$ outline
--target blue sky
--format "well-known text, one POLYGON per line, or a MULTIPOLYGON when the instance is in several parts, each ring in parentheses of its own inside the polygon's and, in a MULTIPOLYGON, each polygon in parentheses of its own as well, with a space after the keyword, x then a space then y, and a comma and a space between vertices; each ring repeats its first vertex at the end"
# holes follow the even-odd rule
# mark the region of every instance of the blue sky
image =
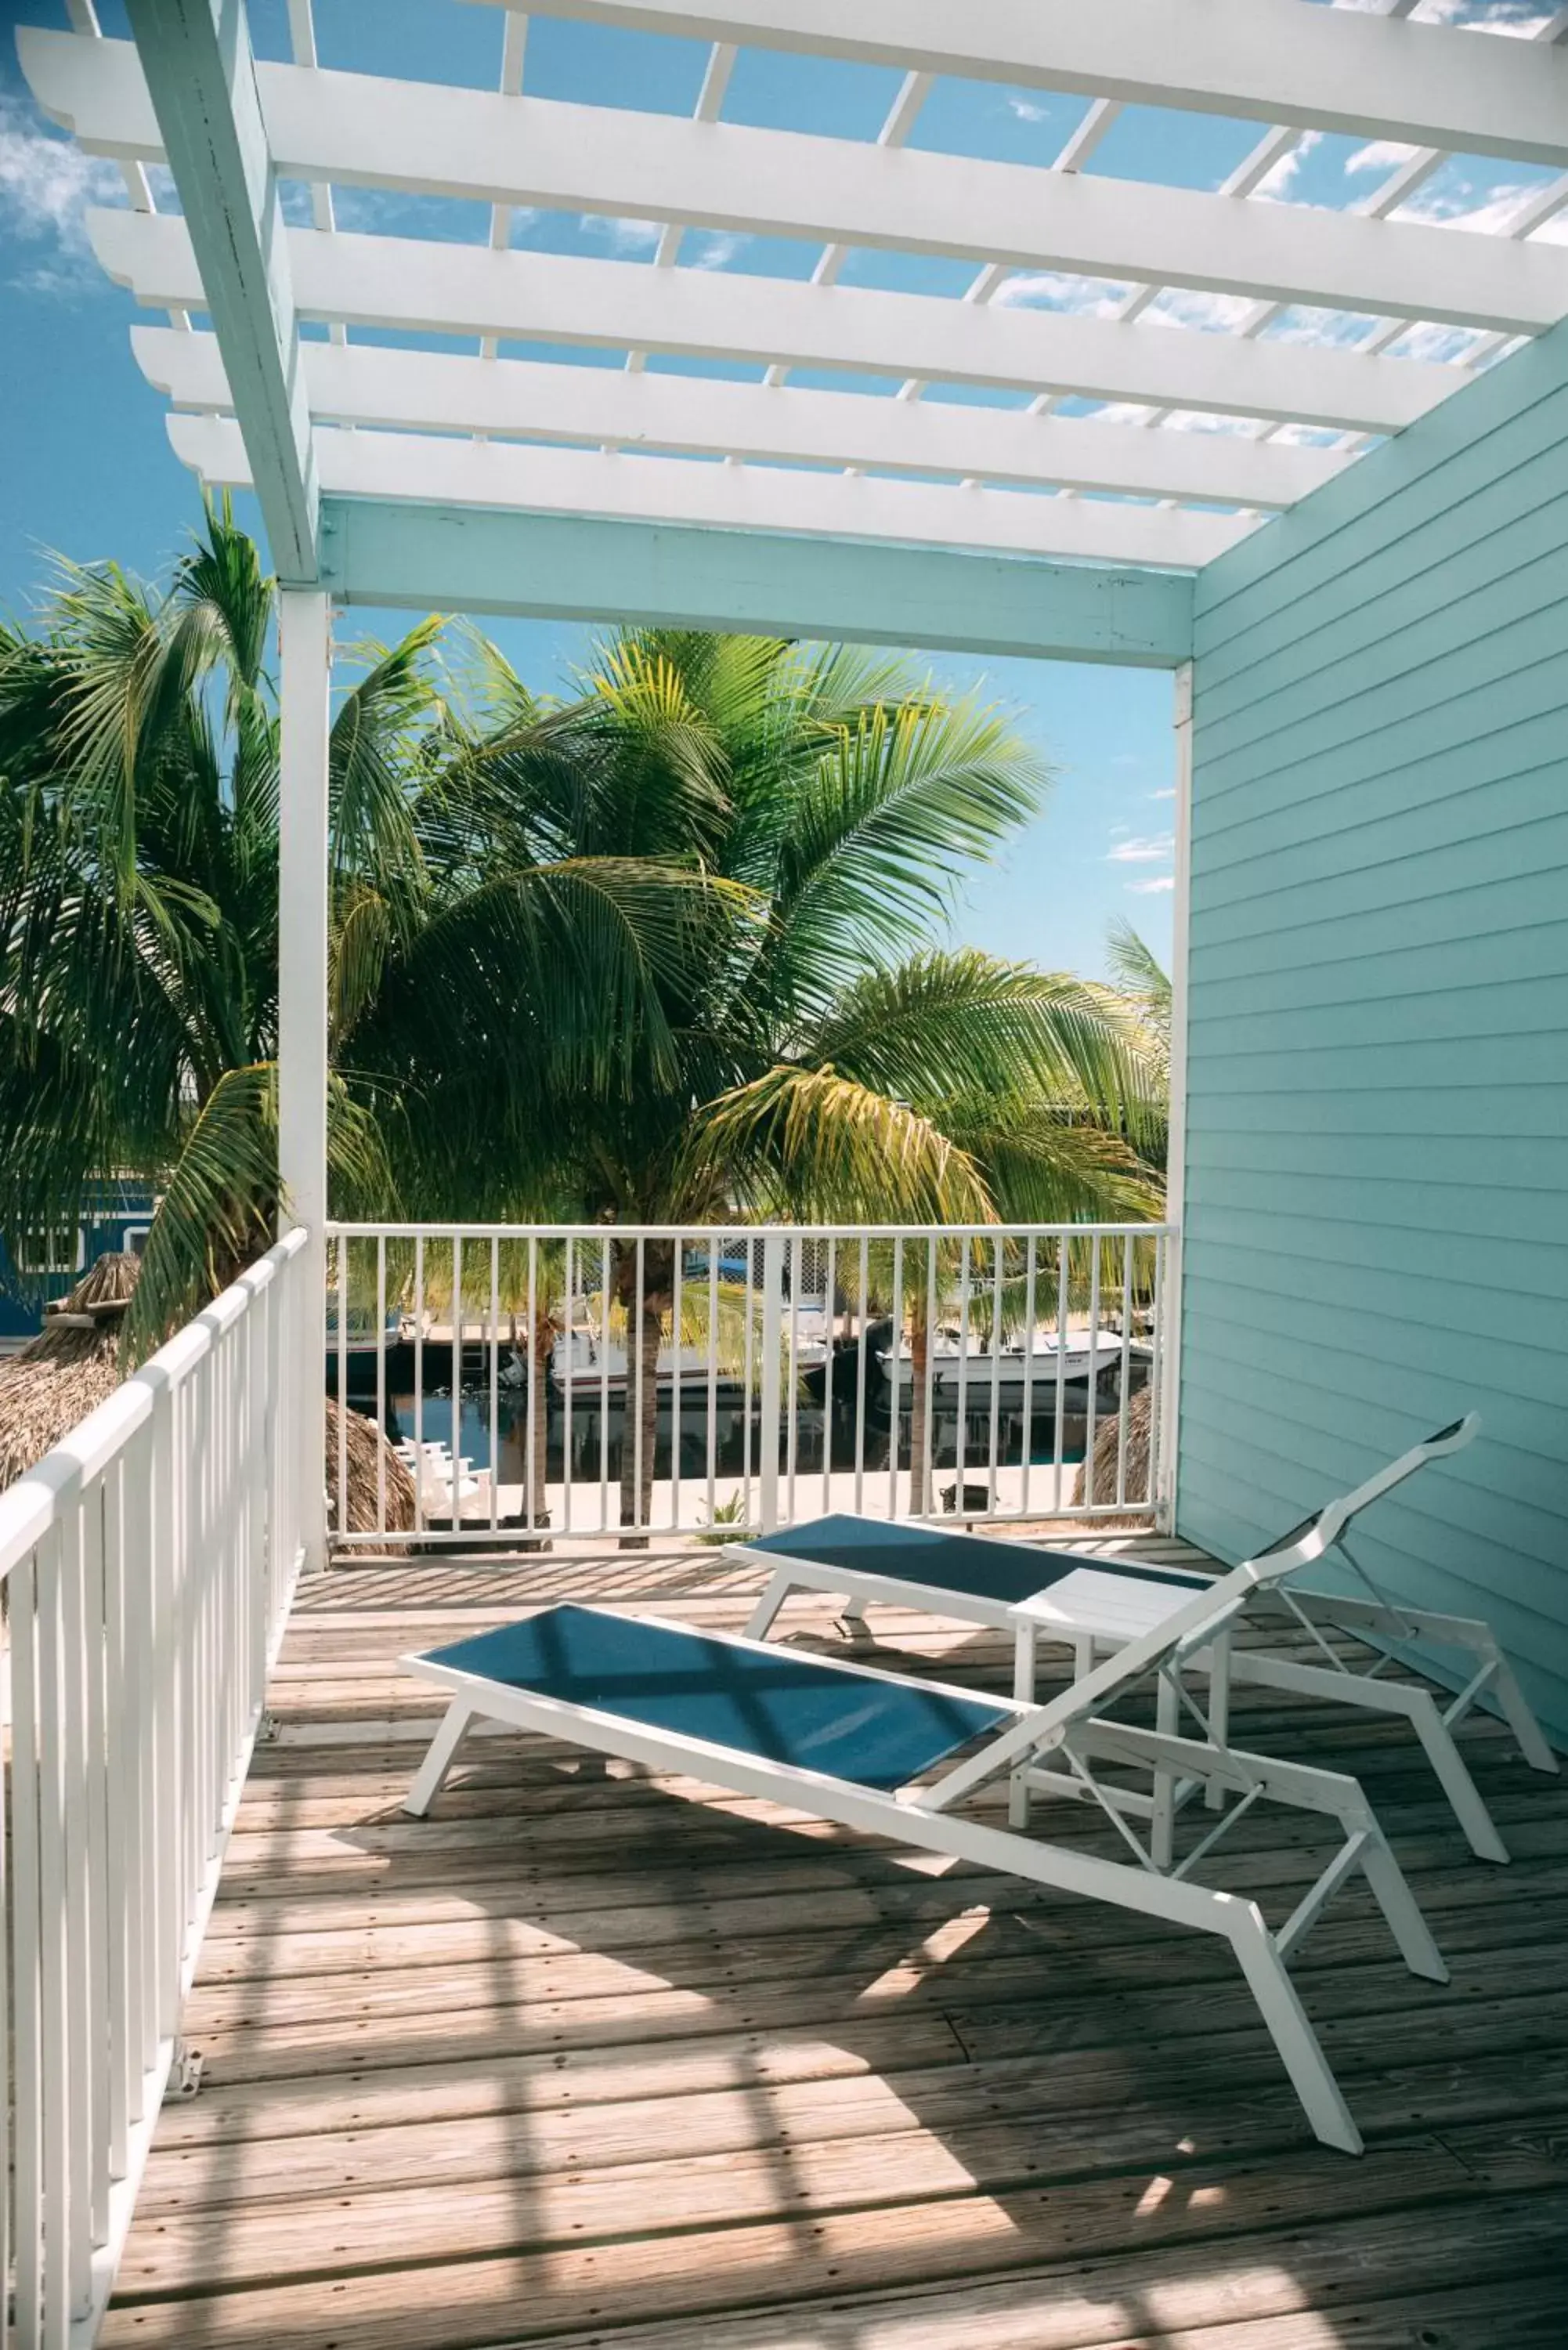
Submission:
MULTIPOLYGON (((25 613, 47 575, 47 548, 84 559, 109 554, 145 575, 164 567, 199 515, 198 490, 167 446, 163 403, 132 363, 126 329, 143 312, 98 271, 80 227, 85 204, 125 201, 117 168, 80 154, 36 115, 18 77, 9 27, 18 21, 65 26, 64 0, 0 0, 0 607, 25 613)), ((1156 673, 953 658, 931 664, 955 688, 976 685, 1012 709, 1058 774, 1048 810, 997 866, 970 882, 954 918, 957 936, 1007 954, 1096 973, 1112 919, 1131 918, 1163 954, 1169 947, 1173 758, 1169 679, 1156 673)), ((453 0, 315 0, 316 32, 324 66, 494 88, 505 21, 501 9, 453 0)), ((539 97, 690 114, 702 81, 707 45, 541 18, 529 25, 524 88, 539 97)), ((899 87, 893 70, 742 50, 724 99, 724 120, 855 138, 874 137, 899 87)), ((916 121, 911 145, 1046 165, 1085 112, 1082 99, 939 80, 916 121)), ((1257 125, 1135 107, 1123 110, 1091 160, 1091 170, 1167 184, 1215 189, 1258 142, 1257 125)), ((1264 198, 1345 208, 1373 194, 1407 151, 1308 134, 1264 183, 1264 198)), ((1541 170, 1457 157, 1445 163, 1409 200, 1410 215, 1468 228, 1504 217, 1552 175, 1541 170)), ((490 228, 485 206, 349 189, 337 192, 340 227, 482 242, 490 228)), ((518 211, 511 226, 514 245, 651 261, 657 224, 518 211)), ((817 245, 692 231, 683 239, 679 265, 806 278, 819 256, 817 245)), ((956 296, 973 277, 974 264, 857 250, 846 258, 842 281, 956 296)), ((493 632, 529 681, 548 687, 585 654, 586 632, 543 623, 497 623, 493 632)), ((1017 274, 996 298, 1038 307, 1113 316, 1128 288, 1047 273, 1017 274)), ((1145 318, 1181 332, 1221 330, 1248 307, 1220 296, 1166 293, 1145 318)), ((1528 0, 1422 0, 1420 14, 1526 33, 1542 12, 1528 0)), ((1263 329, 1272 337, 1355 344, 1375 329, 1369 318, 1285 311, 1263 329)), ((261 56, 289 56, 286 0, 250 0, 254 38, 261 56)), ((1459 359, 1469 337, 1416 326, 1393 352, 1459 359)), ((618 367, 625 355, 517 345, 505 354, 618 367)), ((896 385, 800 371, 795 383, 887 395, 896 385)), ((655 358, 652 367, 744 376, 749 370, 655 358)), ((100 0, 104 31, 124 35, 123 0, 100 0)), ((307 191, 285 189, 290 217, 309 219, 307 191)), ((352 616, 389 635, 399 617, 352 616)), ((160 209, 174 208, 165 175, 155 174, 160 209)), ((929 397, 988 398, 937 386, 929 397)))

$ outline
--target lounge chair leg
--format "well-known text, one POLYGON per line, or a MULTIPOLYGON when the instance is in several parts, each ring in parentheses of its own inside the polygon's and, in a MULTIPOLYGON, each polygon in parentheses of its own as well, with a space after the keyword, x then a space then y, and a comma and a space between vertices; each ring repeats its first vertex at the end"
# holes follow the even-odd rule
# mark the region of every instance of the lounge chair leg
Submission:
POLYGON ((1260 1911, 1251 1903, 1239 1903, 1230 1937, 1259 2009, 1316 2137, 1326 2145, 1355 2155, 1363 2152, 1363 2140, 1260 1911))
POLYGON ((1476 1856, 1498 1863, 1507 1863, 1510 1856, 1434 1699, 1426 1690, 1409 1690, 1407 1717, 1476 1856))
POLYGON ((453 1762, 459 1745, 472 1719, 472 1709, 463 1699, 454 1699, 436 1732, 414 1782, 401 1807, 404 1812, 419 1818, 426 1814, 453 1762))
POLYGON ((1514 1735, 1524 1760, 1535 1771, 1556 1774, 1561 1767, 1558 1757, 1546 1742, 1534 1715, 1517 1681, 1509 1660, 1498 1649, 1491 1685, 1492 1692, 1514 1735))
POLYGON ((787 1571, 776 1570, 765 1586, 746 1626, 744 1638, 760 1640, 764 1638, 793 1587, 787 1571))
MULTIPOLYGON (((1207 1715, 1210 1742, 1223 1750, 1230 1742, 1229 1732, 1231 1636, 1227 1629, 1216 1638, 1210 1654, 1209 1702, 1207 1715)), ((1225 1807, 1226 1791, 1218 1781, 1210 1781, 1205 1794, 1206 1809, 1220 1812, 1225 1807)))
POLYGON ((1371 1831, 1358 1856, 1368 1883, 1409 1970, 1419 1976, 1446 1985, 1450 1975, 1396 1857, 1379 1828, 1371 1831))
MULTIPOLYGON (((1016 1699, 1033 1704, 1035 1700, 1037 1661, 1037 1639, 1034 1627, 1020 1622, 1016 1632, 1013 1694, 1016 1699)), ((1026 1756, 1013 1771, 1010 1779, 1008 1815, 1010 1828, 1023 1829, 1029 1825, 1031 1803, 1030 1789, 1024 1773, 1031 1758, 1026 1756)))
MULTIPOLYGON (((1154 1866, 1163 1872, 1169 1870, 1173 1863, 1177 1781, 1173 1769, 1157 1766, 1153 1780, 1153 1806, 1149 1829, 1149 1857, 1154 1866)), ((1157 1690, 1157 1728, 1161 1734, 1176 1736, 1180 1729, 1179 1695, 1168 1675, 1160 1673, 1157 1690)))

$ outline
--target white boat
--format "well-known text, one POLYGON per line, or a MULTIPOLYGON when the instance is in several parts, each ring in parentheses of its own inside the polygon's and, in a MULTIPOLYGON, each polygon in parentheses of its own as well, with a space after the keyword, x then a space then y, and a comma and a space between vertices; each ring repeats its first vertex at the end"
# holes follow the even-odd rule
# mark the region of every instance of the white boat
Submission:
MULTIPOLYGON (((550 1357, 550 1383, 556 1393, 571 1392, 574 1399, 624 1399, 628 1381, 628 1357, 624 1344, 613 1336, 607 1345, 592 1330, 579 1326, 556 1339, 550 1357)), ((672 1394, 678 1367, 683 1394, 706 1393, 709 1378, 709 1358, 706 1347, 684 1344, 677 1352, 667 1343, 660 1346, 656 1376, 658 1393, 665 1400, 672 1394)), ((799 1372, 823 1365, 828 1353, 826 1316, 821 1310, 800 1308, 794 1339, 794 1359, 799 1372)), ((716 1369, 715 1387, 719 1393, 732 1392, 743 1386, 744 1373, 742 1362, 722 1360, 716 1369)), ((516 1390, 526 1386, 526 1367, 519 1354, 501 1372, 503 1382, 516 1390)), ((760 1330, 753 1341, 753 1380, 756 1383, 760 1330)), ((784 1325, 789 1329, 787 1306, 784 1325)))
MULTIPOLYGON (((1124 1349, 1123 1334, 1105 1325, 1090 1329, 1068 1329, 1064 1337, 1054 1331, 1034 1333, 1032 1346, 1023 1339, 1003 1345, 1000 1351, 976 1343, 972 1335, 967 1348, 959 1329, 943 1326, 931 1339, 929 1360, 932 1391, 946 1404, 955 1403, 961 1388, 967 1407, 974 1399, 989 1400, 994 1388, 1000 1401, 1022 1406, 1026 1386, 1033 1404, 1044 1409, 1057 1384, 1081 1386, 1120 1369, 1124 1349)), ((907 1339, 899 1347, 896 1362, 890 1351, 878 1358, 885 1377, 898 1388, 901 1401, 910 1388, 913 1374, 907 1339)), ((1150 1352, 1147 1342, 1134 1336, 1125 1342, 1129 1363, 1146 1361, 1150 1352)))

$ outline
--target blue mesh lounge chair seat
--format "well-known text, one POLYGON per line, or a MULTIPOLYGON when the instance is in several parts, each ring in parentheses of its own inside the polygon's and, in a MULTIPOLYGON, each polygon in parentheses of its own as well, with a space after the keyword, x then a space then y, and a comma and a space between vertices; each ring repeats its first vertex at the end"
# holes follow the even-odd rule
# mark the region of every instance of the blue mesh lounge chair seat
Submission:
MULTIPOLYGON (((878 1599, 1007 1630, 1015 1635, 1015 1695, 1033 1695, 1037 1641, 1070 1643, 1078 1669, 1168 1621, 1210 1578, 1127 1559, 1097 1557, 916 1525, 836 1516, 728 1548, 731 1557, 764 1562, 773 1571, 747 1628, 750 1637, 763 1638, 793 1590, 810 1588, 845 1596, 852 1622, 878 1599)), ((1529 1764, 1546 1773, 1558 1768, 1502 1648, 1487 1623, 1413 1609, 1380 1596, 1357 1566, 1366 1596, 1303 1589, 1272 1575, 1257 1588, 1247 1612, 1251 1624, 1306 1634, 1315 1650, 1310 1661, 1222 1638, 1189 1661, 1210 1683, 1208 1721, 1223 1743, 1230 1685, 1243 1682, 1402 1717, 1411 1724, 1476 1855, 1502 1863, 1509 1854, 1454 1741, 1453 1730, 1485 1692, 1503 1712, 1529 1764), (1388 1678, 1386 1648, 1357 1670, 1330 1642, 1335 1630, 1402 1647, 1425 1644, 1457 1650, 1474 1659, 1469 1679, 1446 1709, 1419 1683, 1388 1678)), ((1304 1568, 1338 1546, 1358 1513, 1429 1462, 1453 1454, 1472 1440, 1480 1422, 1473 1414, 1417 1445, 1262 1555, 1269 1559, 1301 1544, 1304 1568)), ((1082 1795, 1076 1781, 1030 1772, 1015 1781, 1013 1824, 1026 1822, 1029 1788, 1082 1795)), ((1165 1866, 1171 1857, 1168 1810, 1161 1806, 1154 1856, 1165 1866)), ((1172 1728, 1179 1695, 1168 1681, 1162 1686, 1163 1725, 1172 1728)))
POLYGON ((603 1607, 556 1606, 502 1628, 402 1661, 448 1693, 449 1708, 403 1807, 417 1817, 430 1810, 471 1722, 483 1717, 738 1793, 773 1798, 831 1821, 1216 1936, 1229 1941, 1314 2131, 1327 2145, 1359 2152, 1359 2135, 1288 1975, 1285 1960, 1345 1877, 1363 1872, 1411 1971, 1442 1982, 1447 1972, 1369 1804, 1353 1778, 1236 1752, 1205 1736, 1183 1737, 1101 1719, 1100 1708, 1136 1680, 1220 1635, 1271 1569, 1252 1563, 1194 1593, 1158 1630, 1127 1643, 1048 1704, 986 1696, 736 1636, 703 1632, 603 1607), (1307 1809, 1339 1828, 1341 1840, 1315 1884, 1277 1931, 1251 1900, 1153 1869, 1120 1813, 1109 1813, 1135 1853, 1114 1860, 986 1823, 958 1808, 963 1798, 1046 1756, 1091 1780, 1101 1763, 1189 1775, 1198 1783, 1307 1809))

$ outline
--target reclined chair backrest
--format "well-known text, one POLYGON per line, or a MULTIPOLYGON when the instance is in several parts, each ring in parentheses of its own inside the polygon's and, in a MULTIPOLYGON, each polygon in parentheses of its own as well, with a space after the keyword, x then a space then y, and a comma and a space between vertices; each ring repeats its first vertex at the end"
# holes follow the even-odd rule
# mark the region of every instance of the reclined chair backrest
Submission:
MULTIPOLYGON (((1023 1751, 1049 1747, 1072 1724, 1102 1711, 1107 1700, 1167 1661, 1205 1648, 1239 1616, 1255 1596, 1324 1555, 1358 1513, 1428 1462, 1463 1450, 1480 1430, 1480 1417, 1472 1412, 1411 1449, 1348 1493, 1334 1500, 1263 1551, 1219 1577, 1147 1632, 1119 1648, 1044 1705, 1027 1710, 1002 1734, 926 1791, 922 1799, 941 1807, 991 1776, 1023 1751)), ((1017 1611, 1027 1617, 1027 1601, 1017 1611)))

